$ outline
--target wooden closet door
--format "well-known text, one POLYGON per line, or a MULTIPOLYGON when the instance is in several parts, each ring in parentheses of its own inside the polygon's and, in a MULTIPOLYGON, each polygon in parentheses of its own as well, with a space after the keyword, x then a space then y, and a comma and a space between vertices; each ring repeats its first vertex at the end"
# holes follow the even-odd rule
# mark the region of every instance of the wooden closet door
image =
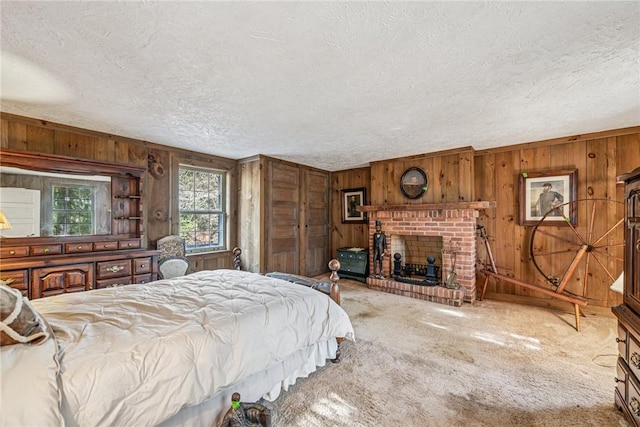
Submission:
POLYGON ((299 267, 300 239, 300 172, 298 167, 275 161, 268 161, 265 204, 265 222, 266 260, 265 271, 270 272, 276 271, 294 274, 300 274, 299 267))
POLYGON ((304 169, 302 187, 302 201, 304 206, 302 222, 304 226, 302 237, 302 253, 304 258, 301 267, 301 274, 312 277, 328 272, 329 250, 329 188, 330 184, 329 173, 316 170, 304 169))

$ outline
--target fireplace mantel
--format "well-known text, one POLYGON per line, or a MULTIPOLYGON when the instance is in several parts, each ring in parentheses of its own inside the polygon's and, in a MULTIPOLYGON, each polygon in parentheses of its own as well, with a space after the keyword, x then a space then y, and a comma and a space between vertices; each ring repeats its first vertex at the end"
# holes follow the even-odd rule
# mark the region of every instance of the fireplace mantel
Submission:
POLYGON ((386 205, 367 205, 358 207, 358 211, 365 212, 392 211, 408 211, 431 210, 449 210, 472 209, 478 210, 496 207, 496 201, 475 201, 473 202, 462 202, 440 203, 418 204, 386 205))

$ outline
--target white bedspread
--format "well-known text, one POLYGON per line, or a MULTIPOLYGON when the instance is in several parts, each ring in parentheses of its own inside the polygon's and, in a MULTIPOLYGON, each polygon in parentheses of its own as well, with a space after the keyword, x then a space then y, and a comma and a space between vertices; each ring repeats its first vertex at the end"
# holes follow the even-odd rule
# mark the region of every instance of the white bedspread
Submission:
MULTIPOLYGON (((246 272, 231 270, 200 271, 182 278, 33 300, 33 305, 53 328, 60 350, 63 413, 67 425, 94 426, 155 425, 171 417, 182 408, 199 404, 226 386, 277 364, 299 350, 334 337, 353 338, 353 329, 347 314, 326 295, 306 287, 246 272)), ((3 369, 34 369, 4 355, 10 351, 3 347, 3 369), (12 365, 4 366, 8 360, 12 365)), ((51 384, 43 385, 42 390, 28 390, 51 394, 51 384)), ((12 385, 2 384, 2 393, 10 392, 12 385)))

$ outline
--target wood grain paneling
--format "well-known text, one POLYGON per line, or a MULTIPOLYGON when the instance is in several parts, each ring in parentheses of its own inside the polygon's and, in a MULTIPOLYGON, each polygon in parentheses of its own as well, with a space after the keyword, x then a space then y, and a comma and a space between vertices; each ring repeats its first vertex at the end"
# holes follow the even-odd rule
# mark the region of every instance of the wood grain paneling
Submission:
MULTIPOLYGON (((374 183, 373 176, 371 172, 374 168, 360 168, 348 171, 332 172, 331 178, 331 257, 337 257, 337 249, 343 247, 360 247, 364 248, 368 247, 368 224, 364 224, 342 223, 342 190, 358 188, 365 188, 366 194, 366 204, 370 205, 376 203, 371 200, 372 188, 374 183)), ((380 165, 377 169, 383 169, 380 165)), ((378 187, 381 191, 382 186, 378 187)))

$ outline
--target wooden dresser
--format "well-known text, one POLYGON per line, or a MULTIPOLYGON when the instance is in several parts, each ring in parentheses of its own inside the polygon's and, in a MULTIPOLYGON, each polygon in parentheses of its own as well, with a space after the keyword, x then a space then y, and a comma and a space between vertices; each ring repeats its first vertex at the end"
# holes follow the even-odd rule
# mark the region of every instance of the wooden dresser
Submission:
POLYGON ((612 309, 618 320, 618 335, 617 339, 619 355, 617 365, 615 396, 616 405, 634 426, 640 426, 640 167, 632 172, 619 177, 625 184, 625 238, 624 283, 623 304, 617 306, 612 309))
POLYGON ((10 286, 20 290, 23 294, 31 299, 45 297, 67 292, 75 292, 107 287, 149 282, 158 279, 157 259, 159 251, 140 249, 140 239, 117 239, 96 237, 83 239, 73 242, 58 243, 55 239, 45 243, 41 238, 35 245, 22 244, 12 245, 3 245, 1 249, 0 280, 11 282, 10 286))
MULTIPOLYGON (((13 237, 8 233, 0 238, 0 280, 19 290, 31 299, 45 297, 68 292, 75 292, 107 287, 149 282, 158 279, 158 251, 145 249, 142 244, 142 176, 147 171, 145 167, 89 160, 39 153, 0 150, 3 172, 1 179, 3 188, 14 188, 13 196, 17 201, 21 190, 39 192, 41 219, 29 221, 29 226, 36 231, 37 235, 21 234, 13 237), (55 185, 71 187, 71 180, 76 188, 94 188, 91 216, 95 219, 104 218, 102 222, 108 224, 108 230, 95 234, 73 235, 52 235, 58 232, 52 225, 55 205, 72 198, 68 193, 60 199, 58 195, 53 203, 55 185), (108 183, 105 191, 96 190, 106 187, 92 184, 92 176, 98 176, 108 183)), ((26 217, 14 209, 12 219, 15 225, 8 232, 18 228, 26 217)), ((10 210, 19 203, 14 200, 0 200, 0 206, 10 210)), ((66 220, 63 224, 74 224, 73 220, 66 220)), ((97 229, 97 225, 91 224, 92 229, 97 229)))

